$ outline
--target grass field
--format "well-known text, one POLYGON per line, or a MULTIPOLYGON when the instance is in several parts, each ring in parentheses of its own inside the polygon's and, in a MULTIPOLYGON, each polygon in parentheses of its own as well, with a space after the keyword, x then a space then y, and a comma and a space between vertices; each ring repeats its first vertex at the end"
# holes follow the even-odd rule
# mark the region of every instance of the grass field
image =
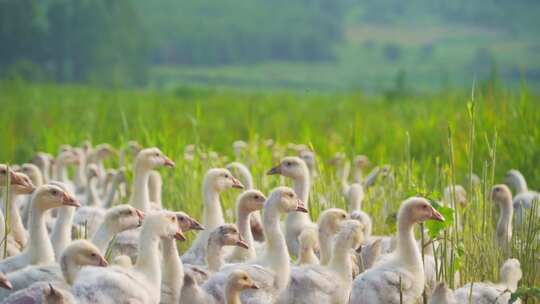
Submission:
MULTIPOLYGON (((467 175, 472 171, 482 178, 481 186, 471 190, 469 207, 456 210, 456 215, 462 217, 465 225, 463 232, 443 233, 452 242, 447 251, 436 253, 446 268, 439 276, 449 279, 458 268, 463 282, 498 279, 498 270, 504 258, 493 242, 496 219, 492 217, 492 204, 487 197, 492 185, 503 182, 505 171, 514 168, 522 171, 532 189, 540 189, 540 100, 524 88, 511 94, 502 89, 476 89, 473 96, 470 91, 448 90, 427 95, 398 98, 393 100, 350 93, 346 94, 306 92, 300 93, 255 93, 224 90, 186 89, 166 93, 140 90, 112 91, 80 86, 42 86, 11 82, 0 84, 0 118, 2 122, 0 158, 2 162, 21 163, 29 160, 36 150, 56 153, 59 146, 65 143, 76 145, 87 139, 95 143, 108 142, 119 148, 132 138, 147 146, 157 146, 177 163, 176 170, 161 170, 164 178, 164 203, 172 208, 185 211, 199 219, 202 210, 201 181, 206 169, 213 166, 222 166, 233 159, 232 142, 241 139, 250 142, 250 149, 243 159, 251 168, 257 186, 266 193, 279 183, 279 179, 263 175, 274 163, 271 152, 262 142, 270 137, 282 146, 290 142, 309 144, 319 156, 319 176, 314 182, 310 203, 311 215, 316 218, 325 201, 342 208, 345 203, 340 194, 334 170, 326 161, 340 150, 351 156, 359 153, 368 155, 373 164, 391 164, 396 183, 382 183, 377 193, 369 192, 363 208, 374 217, 375 234, 391 233, 395 228, 389 219, 402 200, 413 194, 422 194, 438 200, 442 189, 453 182, 468 186, 467 175), (183 157, 184 146, 195 143, 199 152, 215 151, 228 159, 186 161, 183 157), (447 261, 444 256, 453 256, 447 261)), ((520 259, 524 275, 521 286, 540 286, 540 246, 537 240, 540 234, 540 224, 533 218, 522 231, 514 231, 512 255, 520 259)), ((231 191, 223 199, 226 208, 233 206, 237 192, 231 191)), ((233 220, 233 212, 226 212, 227 220, 233 220)))

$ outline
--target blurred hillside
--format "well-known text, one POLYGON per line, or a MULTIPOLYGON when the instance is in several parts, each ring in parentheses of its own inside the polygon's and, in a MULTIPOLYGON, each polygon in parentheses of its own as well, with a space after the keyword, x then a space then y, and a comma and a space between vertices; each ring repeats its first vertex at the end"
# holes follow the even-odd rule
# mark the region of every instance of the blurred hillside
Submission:
POLYGON ((344 90, 359 89, 373 92, 402 93, 418 91, 430 91, 453 86, 470 86, 473 80, 497 80, 516 87, 524 79, 531 88, 540 85, 540 2, 529 0, 506 1, 500 0, 454 1, 434 0, 369 0, 360 2, 349 0, 230 0, 226 1, 120 0, 0 0, 0 77, 20 77, 38 81, 83 82, 109 86, 135 85, 156 88, 176 88, 190 85, 255 89, 344 90))

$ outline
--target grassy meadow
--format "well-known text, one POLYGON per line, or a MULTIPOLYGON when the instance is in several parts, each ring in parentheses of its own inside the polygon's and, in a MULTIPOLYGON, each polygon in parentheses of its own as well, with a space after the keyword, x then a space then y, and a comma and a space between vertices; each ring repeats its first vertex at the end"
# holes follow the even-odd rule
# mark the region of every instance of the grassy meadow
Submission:
MULTIPOLYGON (((492 185, 503 182, 506 171, 515 167, 523 173, 532 189, 540 190, 540 99, 525 88, 510 92, 500 88, 478 88, 474 91, 450 90, 419 96, 407 96, 390 99, 353 93, 279 92, 259 93, 221 89, 183 89, 165 92, 142 90, 110 90, 79 86, 33 85, 14 82, 0 84, 1 162, 20 163, 28 161, 36 151, 45 151, 55 154, 62 143, 77 145, 88 139, 95 144, 107 142, 119 148, 130 140, 136 140, 145 146, 157 146, 178 164, 174 170, 161 169, 164 181, 163 200, 169 208, 186 211, 197 218, 201 218, 202 208, 201 182, 206 169, 216 166, 223 166, 234 158, 232 142, 240 139, 249 142, 249 148, 241 160, 250 166, 255 179, 255 185, 266 193, 281 182, 280 178, 263 174, 277 162, 264 142, 271 138, 281 147, 283 155, 295 153, 286 148, 288 142, 308 144, 317 154, 319 176, 314 180, 310 200, 310 212, 315 219, 321 210, 330 206, 345 207, 334 168, 327 161, 337 152, 344 152, 350 157, 359 154, 366 154, 374 165, 391 164, 393 179, 383 179, 367 195, 362 207, 373 216, 375 234, 387 234, 396 231, 392 217, 402 200, 414 194, 420 194, 436 200, 441 198, 442 190, 451 183, 460 183, 468 190, 469 206, 454 211, 464 224, 464 231, 446 230, 439 235, 451 241, 436 253, 438 262, 444 264, 443 271, 437 275, 448 280, 459 269, 462 282, 487 280, 498 281, 499 268, 505 258, 494 244, 495 222, 492 203, 488 197, 492 185), (218 152, 219 158, 184 160, 184 147, 195 143, 198 155, 212 151, 218 152), (468 176, 472 171, 482 179, 480 185, 471 189, 468 176)), ((512 256, 520 259, 524 274, 520 287, 540 286, 540 223, 531 217, 522 229, 514 231, 512 256)), ((223 196, 226 218, 232 222, 236 190, 231 190, 223 196)), ((116 167, 115 160, 108 164, 116 167)))

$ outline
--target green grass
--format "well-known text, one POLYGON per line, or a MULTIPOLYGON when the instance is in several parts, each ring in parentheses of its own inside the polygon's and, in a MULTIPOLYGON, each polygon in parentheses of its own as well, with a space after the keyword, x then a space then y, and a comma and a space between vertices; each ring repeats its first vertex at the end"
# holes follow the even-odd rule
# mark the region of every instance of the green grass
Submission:
MULTIPOLYGON (((452 181, 468 186, 465 176, 471 171, 479 175, 484 182, 471 192, 469 207, 457 210, 456 215, 464 218, 464 232, 448 231, 443 234, 451 241, 446 251, 436 253, 445 266, 440 278, 450 278, 455 270, 460 270, 462 281, 497 280, 499 268, 504 258, 493 242, 495 220, 491 218, 493 204, 487 198, 492 185, 503 181, 505 172, 513 167, 521 170, 534 190, 540 188, 540 116, 538 96, 531 95, 525 88, 511 94, 502 88, 476 90, 474 104, 468 91, 451 90, 419 96, 399 97, 392 101, 377 97, 367 97, 360 94, 320 94, 311 91, 300 93, 275 92, 270 94, 219 89, 181 89, 173 93, 136 90, 116 91, 79 86, 29 85, 18 83, 3 83, 0 87, 0 120, 2 124, 0 162, 21 163, 29 160, 36 150, 56 153, 59 146, 65 143, 76 145, 87 139, 95 143, 107 142, 120 147, 132 138, 147 146, 158 146, 178 164, 174 170, 163 169, 165 204, 173 209, 186 211, 197 218, 201 217, 201 183, 205 170, 214 166, 222 166, 233 158, 231 143, 241 138, 251 144, 243 160, 250 166, 255 178, 255 185, 267 193, 281 180, 263 175, 274 163, 270 149, 264 148, 263 139, 272 138, 284 147, 288 142, 306 143, 314 148, 319 158, 320 177, 314 181, 310 204, 311 214, 315 218, 326 205, 344 207, 345 203, 340 194, 334 168, 325 161, 341 150, 350 156, 360 153, 368 155, 374 164, 392 164, 395 182, 384 182, 368 195, 363 207, 373 216, 376 234, 392 233, 395 227, 390 220, 402 200, 411 195, 420 193, 438 200, 443 188, 452 181), (216 151, 224 158, 189 162, 183 159, 184 146, 196 143, 199 152, 216 151)), ((525 231, 514 231, 513 256, 520 257, 524 274, 522 286, 540 286, 539 244, 534 240, 540 233, 539 221, 531 218, 525 231)), ((224 194, 224 206, 230 210, 238 193, 232 190, 224 194)), ((226 211, 227 220, 233 220, 234 212, 226 211)))

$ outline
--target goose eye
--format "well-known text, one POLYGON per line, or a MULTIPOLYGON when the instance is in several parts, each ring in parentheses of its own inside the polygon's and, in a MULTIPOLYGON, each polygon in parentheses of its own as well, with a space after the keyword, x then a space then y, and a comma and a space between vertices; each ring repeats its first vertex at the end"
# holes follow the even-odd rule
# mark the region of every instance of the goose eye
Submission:
POLYGON ((185 221, 185 218, 183 217, 178 218, 181 220, 179 221, 183 221, 181 222, 185 221))
POLYGON ((259 199, 259 197, 260 196, 256 195, 255 194, 254 199, 259 199))
POLYGON ((4 170, 3 168, 1 171, 0 169, 0 174, 5 174, 6 172, 5 168, 4 170))
POLYGON ((229 175, 227 174, 224 175, 225 178, 229 178, 229 175))
POLYGON ((159 153, 155 153, 155 156, 158 157, 160 156, 159 153))
POLYGON ((59 193, 58 192, 57 190, 51 190, 50 193, 55 196, 59 193))
POLYGON ((286 162, 286 166, 290 166, 293 164, 290 162, 286 162))
POLYGON ((92 257, 96 257, 96 254, 94 253, 91 254, 92 257))
POLYGON ((172 218, 171 216, 171 220, 173 223, 176 219, 177 218, 173 216, 172 218))
POLYGON ((343 218, 346 218, 346 215, 344 214, 343 213, 341 217, 343 218))
POLYGON ((246 280, 248 279, 247 276, 244 276, 243 279, 246 280))

